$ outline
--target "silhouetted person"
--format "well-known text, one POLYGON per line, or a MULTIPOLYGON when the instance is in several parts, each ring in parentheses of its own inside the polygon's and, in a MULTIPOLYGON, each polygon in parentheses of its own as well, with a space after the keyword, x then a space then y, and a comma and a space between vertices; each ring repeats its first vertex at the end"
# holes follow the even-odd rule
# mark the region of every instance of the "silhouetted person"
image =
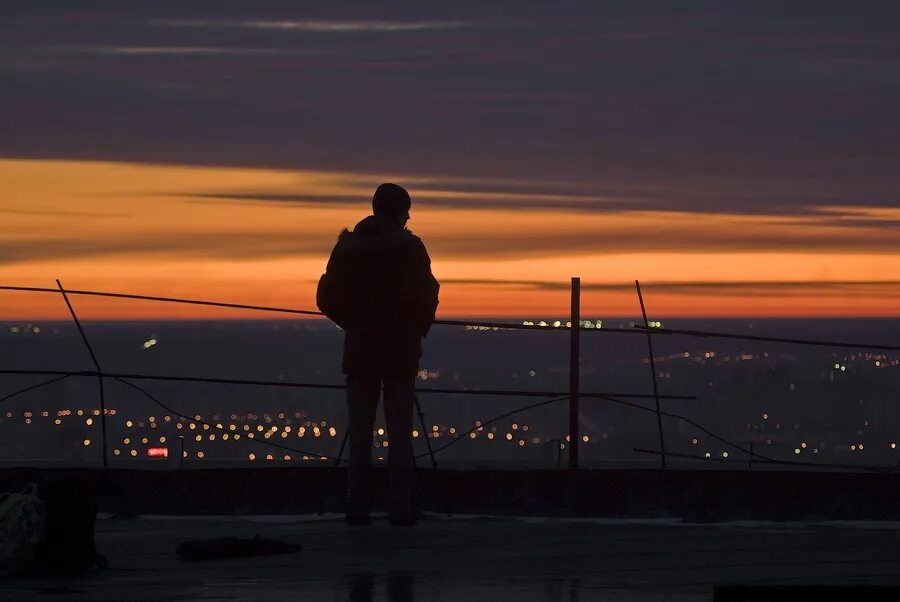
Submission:
POLYGON ((347 377, 350 455, 348 478, 347 519, 353 524, 368 524, 372 494, 371 461, 373 430, 380 389, 384 387, 384 411, 389 441, 388 457, 391 488, 389 516, 393 524, 411 524, 416 518, 412 506, 412 450, 411 435, 415 392, 414 385, 422 350, 421 344, 435 318, 439 286, 431 272, 430 259, 422 241, 405 228, 411 203, 408 193, 400 186, 387 183, 378 186, 372 201, 374 215, 361 220, 351 232, 345 229, 340 235, 318 287, 317 302, 320 309, 345 331, 343 370, 347 377))

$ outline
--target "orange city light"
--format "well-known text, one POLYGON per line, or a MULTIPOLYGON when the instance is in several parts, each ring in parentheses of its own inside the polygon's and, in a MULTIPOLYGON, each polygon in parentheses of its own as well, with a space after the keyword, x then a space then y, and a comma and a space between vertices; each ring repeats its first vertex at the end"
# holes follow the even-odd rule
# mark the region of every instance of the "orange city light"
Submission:
POLYGON ((148 457, 159 458, 168 458, 168 447, 151 447, 147 449, 147 453, 148 457))

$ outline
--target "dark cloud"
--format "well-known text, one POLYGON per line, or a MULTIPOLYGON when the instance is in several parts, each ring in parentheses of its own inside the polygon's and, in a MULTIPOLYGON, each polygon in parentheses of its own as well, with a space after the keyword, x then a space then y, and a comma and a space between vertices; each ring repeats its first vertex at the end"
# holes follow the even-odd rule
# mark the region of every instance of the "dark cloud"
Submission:
MULTIPOLYGON (((583 211, 593 212, 600 211, 609 211, 635 208, 636 204, 625 199, 607 199, 584 197, 550 196, 527 194, 511 198, 491 198, 489 193, 480 195, 476 192, 469 198, 450 196, 416 196, 421 190, 412 189, 415 206, 442 208, 485 210, 506 209, 510 210, 527 209, 543 209, 583 211)), ((228 202, 273 203, 305 207, 309 206, 348 205, 355 206, 366 205, 370 200, 364 194, 348 195, 330 195, 263 193, 212 193, 183 195, 191 200, 198 201, 202 199, 228 202)))
MULTIPOLYGON (((682 209, 697 212, 725 212, 738 215, 744 214, 757 215, 807 217, 806 225, 825 225, 855 227, 883 227, 900 223, 898 218, 878 218, 849 215, 838 210, 829 210, 827 206, 851 207, 855 204, 866 207, 896 207, 900 202, 888 199, 868 200, 864 203, 853 203, 845 199, 808 201, 808 204, 791 203, 784 199, 780 205, 776 199, 769 199, 773 206, 766 206, 760 199, 750 200, 741 198, 727 199, 732 202, 726 207, 721 197, 713 198, 693 197, 689 199, 667 198, 655 198, 651 196, 628 196, 622 191, 609 191, 610 196, 596 196, 547 192, 523 191, 521 183, 505 189, 496 185, 486 189, 476 182, 470 182, 467 187, 457 184, 436 190, 409 186, 415 206, 455 209, 488 210, 544 210, 595 213, 633 211, 678 211, 682 209), (453 191, 466 193, 466 196, 452 196, 453 191)), ((210 192, 198 194, 164 193, 170 196, 185 198, 187 202, 259 203, 302 207, 331 205, 364 206, 369 200, 366 194, 317 194, 258 192, 210 192)))
POLYGON ((303 255, 327 256, 336 238, 325 239, 303 236, 297 233, 279 235, 272 233, 233 233, 199 234, 159 234, 125 237, 105 236, 101 239, 59 238, 52 237, 26 240, 0 240, 0 265, 6 265, 45 260, 61 260, 105 256, 138 255, 167 256, 180 258, 191 257, 197 259, 225 259, 234 261, 303 255))
MULTIPOLYGON (((606 228, 601 222, 577 231, 521 231, 500 227, 458 232, 438 231, 424 237, 431 256, 447 261, 454 260, 484 261, 576 255, 605 255, 648 252, 695 252, 699 250, 720 252, 793 251, 808 253, 871 253, 873 248, 884 253, 900 253, 900 240, 895 231, 860 228, 829 234, 816 234, 800 229, 791 235, 759 229, 718 230, 714 228, 684 229, 655 227, 649 233, 638 227, 623 228, 606 228)), ((244 260, 248 261, 286 257, 327 257, 338 235, 337 230, 324 234, 320 231, 272 232, 160 233, 124 236, 108 235, 101 238, 57 237, 50 234, 42 238, 0 240, 0 266, 44 260, 57 260, 105 256, 155 256, 176 258, 244 260)))
POLYGON ((101 159, 216 165, 248 165, 414 175, 466 176, 540 182, 543 187, 593 196, 627 198, 644 208, 752 213, 790 213, 821 205, 896 206, 900 152, 900 12, 881 2, 721 2, 616 1, 599 3, 483 2, 352 3, 222 2, 42 3, 39 9, 22 2, 6 6, 0 28, 0 111, 11 118, 0 121, 0 156, 101 159))
POLYGON ((46 217, 79 217, 102 218, 122 218, 131 217, 131 215, 123 213, 101 212, 69 211, 65 210, 45 209, 18 209, 0 208, 0 213, 14 215, 24 215, 46 217))
MULTIPOLYGON (((900 280, 886 281, 846 281, 822 280, 820 281, 703 281, 681 282, 641 282, 641 288, 645 291, 693 296, 701 294, 753 296, 808 295, 845 297, 852 294, 875 292, 880 295, 895 297, 900 297, 900 280)), ((466 279, 442 279, 442 285, 475 286, 491 286, 532 290, 570 290, 570 282, 537 281, 533 280, 466 279)), ((581 283, 581 289, 586 292, 594 291, 603 292, 635 292, 634 282, 625 283, 581 283)))
POLYGON ((801 231, 795 234, 745 231, 720 231, 712 228, 706 229, 670 231, 658 228, 644 230, 637 228, 621 231, 556 232, 544 234, 518 233, 502 229, 496 233, 475 233, 471 235, 452 237, 444 236, 432 237, 425 241, 434 257, 474 260, 533 258, 574 255, 605 255, 652 252, 681 252, 685 253, 708 252, 776 252, 865 254, 874 252, 893 253, 900 252, 900 239, 895 232, 872 231, 863 229, 851 232, 822 235, 808 234, 801 231))

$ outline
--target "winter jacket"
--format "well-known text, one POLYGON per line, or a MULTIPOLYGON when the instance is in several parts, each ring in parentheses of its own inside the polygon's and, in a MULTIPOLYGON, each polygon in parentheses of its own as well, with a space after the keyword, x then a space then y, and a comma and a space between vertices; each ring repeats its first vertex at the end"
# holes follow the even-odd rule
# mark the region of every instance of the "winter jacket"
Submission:
POLYGON ((358 223, 352 232, 345 229, 339 236, 317 290, 317 303, 321 311, 345 331, 343 373, 387 377, 415 376, 422 351, 421 339, 426 336, 434 319, 438 300, 439 285, 431 272, 430 259, 422 240, 390 219, 370 215, 358 223))

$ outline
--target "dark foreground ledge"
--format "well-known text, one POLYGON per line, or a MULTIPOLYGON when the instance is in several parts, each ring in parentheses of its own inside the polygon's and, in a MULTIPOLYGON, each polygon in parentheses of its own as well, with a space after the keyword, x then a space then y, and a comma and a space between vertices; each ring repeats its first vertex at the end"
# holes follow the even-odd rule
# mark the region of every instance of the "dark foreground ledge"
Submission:
MULTIPOLYGON (((900 520, 900 475, 752 471, 564 470, 472 471, 420 470, 417 474, 417 488, 424 509, 444 513, 566 517, 681 518, 691 523, 735 520, 900 520)), ((16 468, 0 470, 0 491, 17 491, 27 483, 75 477, 85 489, 72 495, 88 494, 96 488, 101 511, 125 514, 295 514, 343 511, 345 469, 319 468, 211 469, 178 471, 138 470, 54 469, 16 468)), ((376 509, 383 508, 387 486, 385 470, 376 468, 376 509)))

